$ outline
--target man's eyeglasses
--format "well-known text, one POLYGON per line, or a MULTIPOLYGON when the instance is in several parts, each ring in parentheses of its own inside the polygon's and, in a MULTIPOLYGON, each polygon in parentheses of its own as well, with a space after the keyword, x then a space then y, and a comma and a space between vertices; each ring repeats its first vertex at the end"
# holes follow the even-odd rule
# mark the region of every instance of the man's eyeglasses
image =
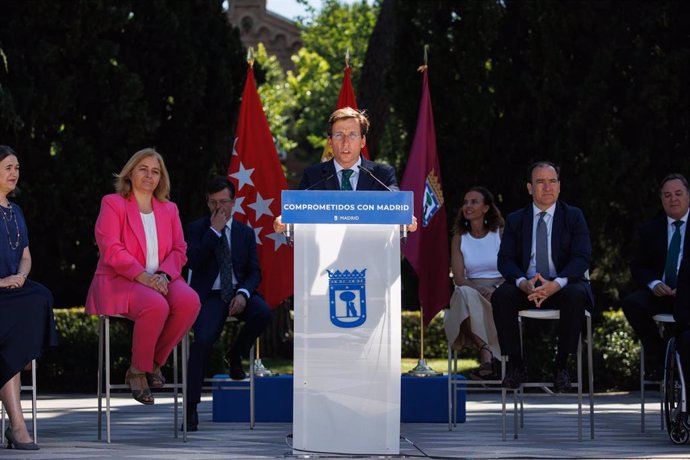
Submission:
POLYGON ((210 206, 215 207, 232 204, 232 202, 235 200, 229 199, 215 200, 209 199, 207 202, 210 206))
POLYGON ((345 140, 346 139, 351 142, 353 142, 361 138, 361 134, 359 133, 352 132, 348 134, 346 134, 341 132, 337 132, 332 134, 332 139, 337 140, 335 141, 341 142, 345 140))

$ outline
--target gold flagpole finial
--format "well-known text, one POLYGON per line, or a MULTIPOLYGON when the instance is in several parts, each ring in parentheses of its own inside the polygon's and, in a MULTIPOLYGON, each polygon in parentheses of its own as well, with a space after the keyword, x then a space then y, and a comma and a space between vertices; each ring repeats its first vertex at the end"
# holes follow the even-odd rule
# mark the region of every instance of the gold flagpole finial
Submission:
POLYGON ((419 72, 423 72, 427 70, 428 66, 428 53, 429 45, 425 43, 424 48, 424 63, 423 65, 418 67, 417 71, 419 72))
POLYGON ((254 61, 254 51, 252 47, 249 47, 247 51, 247 61, 250 66, 253 67, 254 61))
POLYGON ((350 54, 349 46, 346 50, 345 61, 345 65, 347 69, 350 65, 349 66, 350 54))

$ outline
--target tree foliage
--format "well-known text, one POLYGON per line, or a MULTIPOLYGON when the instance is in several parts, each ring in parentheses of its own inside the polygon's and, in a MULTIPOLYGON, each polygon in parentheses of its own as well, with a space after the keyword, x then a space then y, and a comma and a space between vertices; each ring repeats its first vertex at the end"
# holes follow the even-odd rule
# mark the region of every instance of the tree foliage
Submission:
POLYGON ((537 159, 550 159, 562 166, 562 199, 585 210, 594 246, 592 273, 598 305, 609 306, 629 287, 628 261, 636 243, 631 236, 640 223, 649 219, 661 209, 657 194, 658 181, 669 172, 690 173, 688 95, 690 40, 690 7, 684 2, 661 0, 655 2, 610 0, 561 2, 552 0, 412 1, 384 0, 381 10, 392 15, 372 35, 369 54, 390 56, 385 63, 367 61, 362 73, 370 76, 360 84, 360 104, 365 107, 375 98, 386 100, 387 133, 380 138, 378 150, 393 152, 402 172, 416 122, 421 82, 414 69, 422 62, 424 44, 429 44, 429 74, 446 202, 452 216, 458 208, 465 190, 476 183, 488 186, 498 197, 501 210, 507 213, 530 202, 525 187, 527 166, 537 159))
POLYGON ((21 194, 16 198, 27 216, 34 264, 31 276, 45 283, 53 291, 58 306, 82 305, 98 256, 92 233, 102 195, 113 191, 113 176, 136 150, 152 145, 163 154, 172 179, 172 199, 180 206, 183 222, 203 213, 203 185, 210 171, 225 171, 233 139, 233 119, 238 107, 245 66, 238 34, 228 25, 221 1, 110 1, 104 0, 60 2, 35 0, 23 2, 3 2, 0 11, 4 26, 0 30, 0 45, 7 58, 7 66, 0 71, 0 141, 16 149, 22 165, 21 194))
POLYGON ((299 25, 302 29, 303 48, 292 58, 295 65, 295 71, 289 71, 287 77, 291 92, 295 96, 294 127, 294 139, 300 144, 304 158, 313 161, 318 161, 326 141, 326 120, 335 107, 342 82, 346 53, 350 53, 349 65, 353 68, 353 84, 356 88, 359 81, 363 59, 367 49, 369 37, 376 21, 378 6, 363 0, 350 5, 342 4, 337 0, 325 0, 320 11, 310 10, 310 17, 300 19, 299 25))

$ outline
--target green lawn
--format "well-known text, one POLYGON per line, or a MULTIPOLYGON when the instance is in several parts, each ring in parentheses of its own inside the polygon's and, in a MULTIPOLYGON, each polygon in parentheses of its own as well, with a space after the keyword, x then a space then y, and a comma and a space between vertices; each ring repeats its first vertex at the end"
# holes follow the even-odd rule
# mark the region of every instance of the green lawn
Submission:
MULTIPOLYGON (((265 366, 272 371, 281 374, 289 374, 293 373, 293 365, 292 360, 272 358, 261 359, 265 366)), ((447 374, 447 359, 428 359, 427 363, 433 370, 447 374)), ((458 369, 460 373, 468 371, 478 367, 478 361, 469 359, 460 359, 458 362, 458 369)), ((401 365, 401 371, 404 373, 414 368, 418 363, 418 358, 402 358, 401 365)))

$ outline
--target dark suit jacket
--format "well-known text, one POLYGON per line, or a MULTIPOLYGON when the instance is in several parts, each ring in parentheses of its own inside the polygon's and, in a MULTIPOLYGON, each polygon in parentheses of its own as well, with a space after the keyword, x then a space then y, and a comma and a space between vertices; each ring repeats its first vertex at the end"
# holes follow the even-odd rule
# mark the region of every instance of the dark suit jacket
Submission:
MULTIPOLYGON (((592 250, 588 227, 581 209, 569 205, 558 200, 553 217, 551 243, 551 253, 558 277, 568 279, 568 283, 585 283, 588 292, 593 305, 593 296, 586 273, 589 268, 592 250)), ((532 236, 534 219, 532 202, 526 207, 508 215, 498 255, 498 269, 506 281, 514 284, 516 280, 522 277, 527 277, 526 273, 529 267, 532 244, 532 236)))
MULTIPOLYGON (((639 232, 639 240, 638 247, 630 267, 633 280, 642 287, 646 287, 652 280, 661 280, 664 274, 666 259, 668 248, 668 236, 667 217, 665 213, 662 214, 642 226, 639 232)), ((683 249, 682 254, 690 254, 689 248, 690 236, 686 228, 686 236, 683 249)), ((680 277, 678 281, 680 284, 680 277)))
MULTIPOLYGON (((329 160, 329 161, 309 166, 304 171, 302 179, 299 185, 299 190, 305 190, 312 186, 312 190, 340 190, 340 185, 338 177, 335 170, 334 159, 329 160)), ((366 159, 362 157, 362 165, 373 173, 380 181, 393 190, 399 190, 397 182, 394 168, 388 165, 374 162, 366 159)), ((386 189, 368 174, 364 172, 360 171, 357 183, 357 191, 385 191, 386 189)))
MULTIPOLYGON (((215 249, 217 245, 221 244, 221 240, 210 227, 210 218, 206 217, 188 224, 187 247, 188 266, 192 271, 191 287, 198 293, 202 303, 209 296, 213 283, 220 272, 215 253, 215 249)), ((233 272, 238 283, 238 288, 244 288, 253 296, 261 280, 261 273, 258 261, 254 231, 243 223, 233 220, 231 226, 231 248, 233 272)))

